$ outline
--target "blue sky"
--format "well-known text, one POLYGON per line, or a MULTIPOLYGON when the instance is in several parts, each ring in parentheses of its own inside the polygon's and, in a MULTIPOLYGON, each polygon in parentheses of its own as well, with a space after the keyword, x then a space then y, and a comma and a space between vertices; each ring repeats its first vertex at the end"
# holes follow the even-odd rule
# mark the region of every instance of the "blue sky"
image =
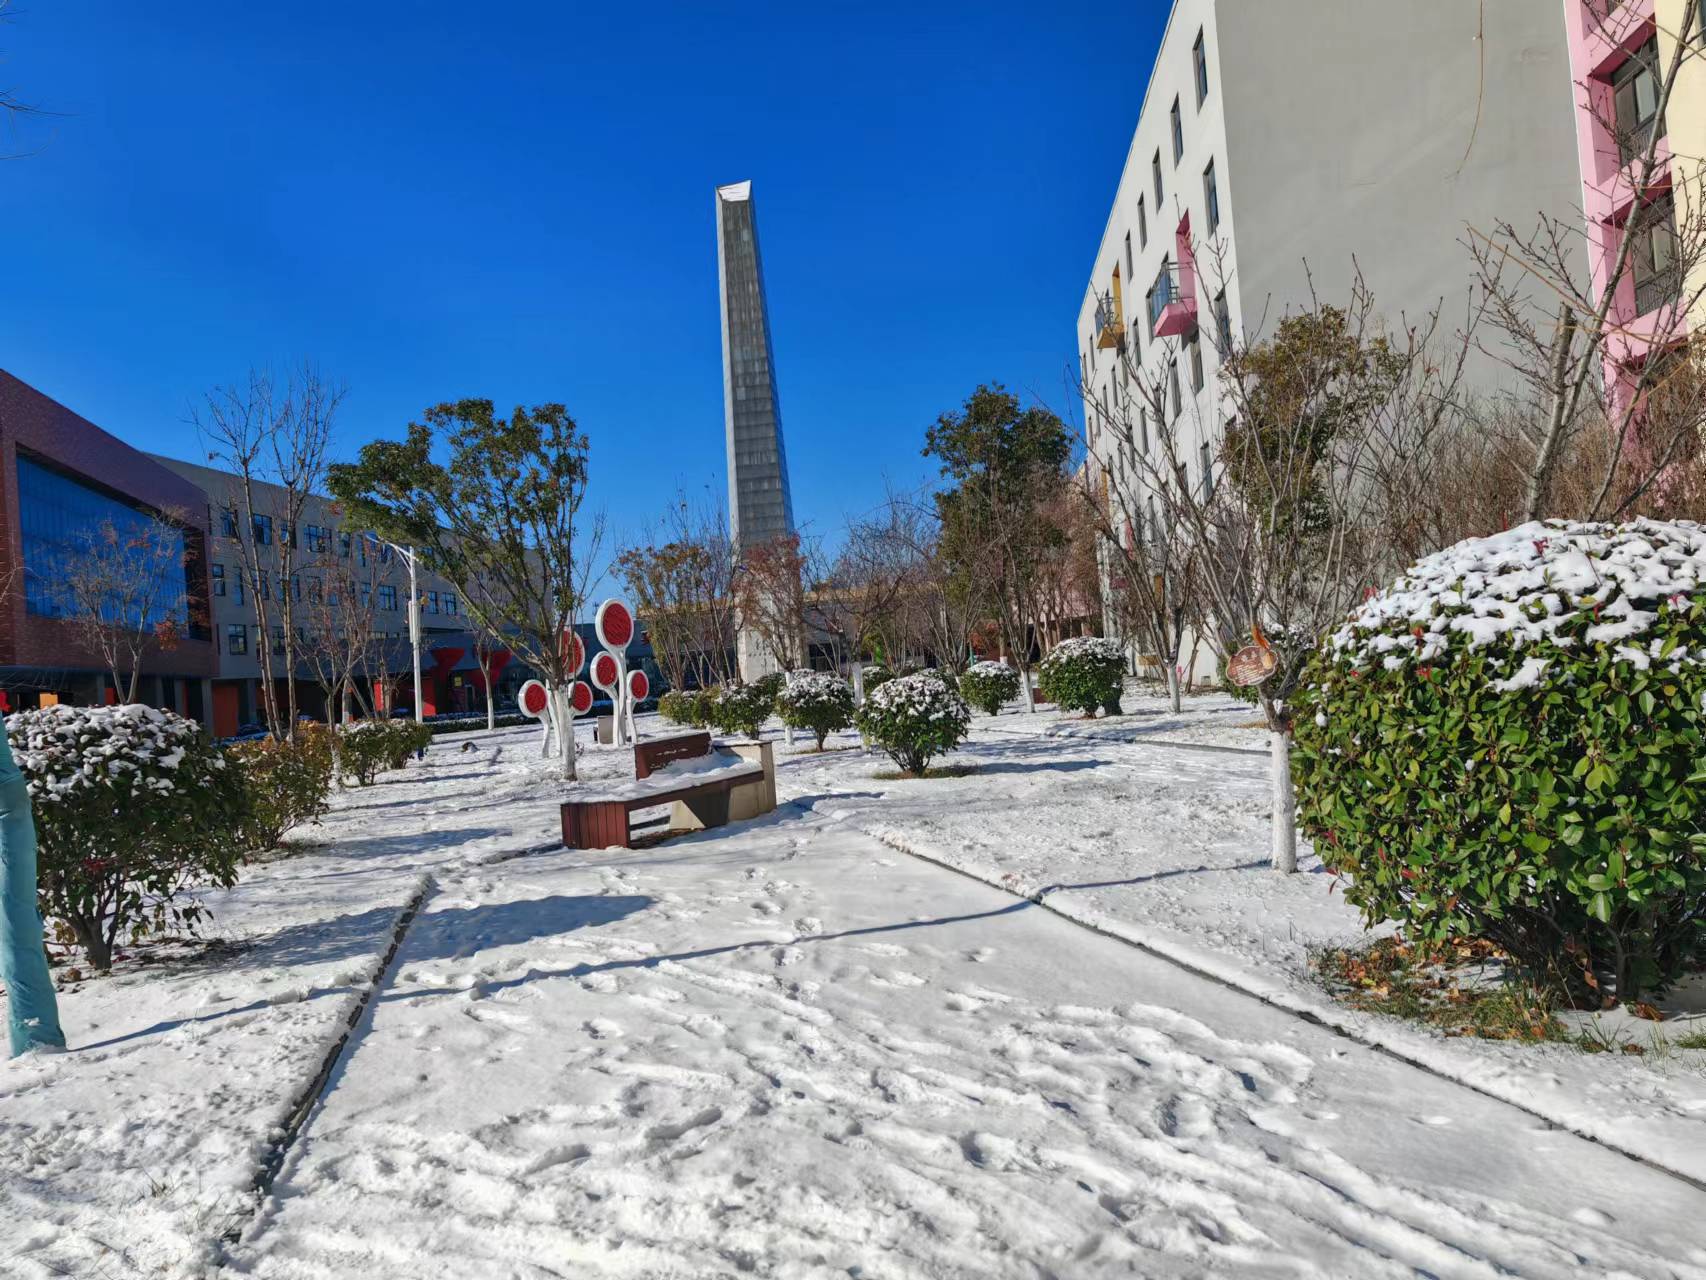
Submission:
POLYGON ((712 191, 717 183, 754 180, 797 518, 825 535, 881 498, 885 479, 912 486, 931 473, 919 452, 925 425, 982 381, 999 380, 1062 408, 1077 308, 1165 17, 1167 4, 779 5, 339 3, 286 7, 189 0, 164 5, 33 0, 0 27, 0 84, 59 114, 11 130, 0 150, 27 153, 0 163, 0 365, 140 448, 195 457, 188 411, 206 387, 306 357, 348 385, 338 453, 401 428, 428 403, 465 396, 567 403, 592 440, 593 496, 618 533, 636 533, 676 488, 723 490, 722 401, 712 191))

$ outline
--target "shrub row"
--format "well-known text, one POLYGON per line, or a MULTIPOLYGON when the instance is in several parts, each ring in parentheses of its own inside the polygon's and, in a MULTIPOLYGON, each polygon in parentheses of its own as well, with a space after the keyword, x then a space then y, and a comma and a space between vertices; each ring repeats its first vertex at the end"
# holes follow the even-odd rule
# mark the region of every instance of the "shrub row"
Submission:
POLYGON ((304 724, 293 741, 259 740, 219 747, 207 741, 196 722, 139 704, 104 707, 54 706, 16 713, 5 720, 14 753, 30 794, 39 847, 38 906, 59 940, 81 946, 94 968, 109 969, 116 945, 169 931, 193 932, 206 914, 193 889, 234 884, 243 856, 276 847, 292 828, 324 814, 335 770, 365 786, 381 768, 397 768, 432 739, 432 730, 409 721, 367 721, 342 731, 304 724))

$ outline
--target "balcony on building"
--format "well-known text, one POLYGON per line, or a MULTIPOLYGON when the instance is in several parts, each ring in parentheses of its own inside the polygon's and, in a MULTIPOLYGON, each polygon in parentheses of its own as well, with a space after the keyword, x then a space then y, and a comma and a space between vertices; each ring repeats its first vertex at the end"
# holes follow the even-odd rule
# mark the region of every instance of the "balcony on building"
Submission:
POLYGON ((1157 338, 1189 335, 1197 329, 1197 304, 1194 290, 1185 279, 1186 272, 1171 262, 1164 263, 1148 296, 1150 327, 1157 338))
POLYGON ((1120 275, 1117 266, 1113 272, 1110 289, 1098 296, 1095 315, 1096 346, 1102 350, 1123 348, 1125 337, 1124 313, 1120 275))

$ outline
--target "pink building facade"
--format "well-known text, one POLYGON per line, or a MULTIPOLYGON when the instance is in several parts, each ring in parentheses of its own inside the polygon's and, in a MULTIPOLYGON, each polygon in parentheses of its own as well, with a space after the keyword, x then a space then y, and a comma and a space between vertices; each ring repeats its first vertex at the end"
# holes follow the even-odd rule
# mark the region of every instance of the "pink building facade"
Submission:
POLYGON ((1588 256, 1595 298, 1613 292, 1607 314, 1606 383, 1614 408, 1626 407, 1641 370, 1686 343, 1691 325, 1684 300, 1687 295, 1677 259, 1679 190, 1696 180, 1698 153, 1676 145, 1671 123, 1679 124, 1686 139, 1700 126, 1678 108, 1692 103, 1692 91, 1702 59, 1693 48, 1694 32, 1680 29, 1698 7, 1676 0, 1563 0, 1576 109, 1576 128, 1588 256), (1668 111, 1659 112, 1662 83, 1680 38, 1690 42, 1668 111), (1628 264, 1613 284, 1612 277, 1626 238, 1630 240, 1628 264))

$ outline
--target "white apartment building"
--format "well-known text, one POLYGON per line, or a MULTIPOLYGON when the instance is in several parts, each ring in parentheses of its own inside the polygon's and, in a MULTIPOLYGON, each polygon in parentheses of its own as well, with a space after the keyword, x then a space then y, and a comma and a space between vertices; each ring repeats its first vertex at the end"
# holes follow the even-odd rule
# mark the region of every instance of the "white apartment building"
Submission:
MULTIPOLYGON (((1358 268, 1390 328, 1443 306, 1447 327, 1461 322, 1473 268, 1464 242, 1471 226, 1488 232, 1500 218, 1527 229, 1541 214, 1579 219, 1580 186, 1566 27, 1556 0, 1175 0, 1076 321, 1088 454, 1113 485, 1138 485, 1139 468, 1096 419, 1136 392, 1121 375, 1126 360, 1171 389, 1166 399, 1195 485, 1212 469, 1216 435, 1225 419, 1216 378, 1221 344, 1261 340, 1288 310, 1308 306, 1310 282, 1322 300, 1344 305, 1358 268)), ((1491 391, 1511 375, 1487 358, 1469 370, 1470 390, 1491 391)))

